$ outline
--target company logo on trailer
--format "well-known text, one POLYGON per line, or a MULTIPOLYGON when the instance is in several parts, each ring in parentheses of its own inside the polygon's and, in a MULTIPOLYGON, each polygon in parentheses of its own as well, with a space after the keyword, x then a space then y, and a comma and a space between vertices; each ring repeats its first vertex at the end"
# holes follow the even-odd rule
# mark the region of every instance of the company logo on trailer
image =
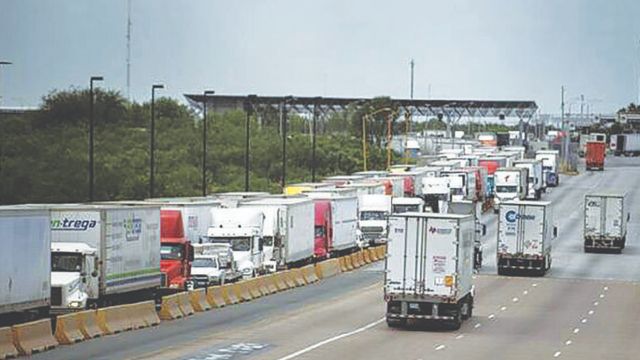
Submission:
POLYGON ((452 231, 452 229, 444 229, 440 228, 440 229, 434 227, 430 227, 428 231, 433 234, 437 233, 438 234, 450 234, 452 231))
POLYGON ((511 210, 506 212, 505 217, 506 221, 511 223, 515 222, 519 219, 526 220, 534 220, 536 216, 532 215, 523 214, 519 214, 515 211, 511 210))
POLYGON ((125 237, 127 241, 137 241, 142 233, 142 219, 133 217, 123 221, 123 226, 125 230, 125 237))
POLYGON ((95 220, 71 219, 63 218, 65 219, 51 220, 50 226, 52 231, 85 231, 92 228, 95 228, 97 223, 95 220))

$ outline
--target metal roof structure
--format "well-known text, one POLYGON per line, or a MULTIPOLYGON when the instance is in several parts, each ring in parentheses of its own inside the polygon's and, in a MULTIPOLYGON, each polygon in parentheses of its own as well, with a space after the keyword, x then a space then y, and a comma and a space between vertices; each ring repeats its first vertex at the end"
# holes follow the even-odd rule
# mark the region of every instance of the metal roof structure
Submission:
MULTIPOLYGON (((191 94, 184 95, 191 105, 198 109, 202 108, 203 101, 206 99, 208 107, 220 110, 225 109, 243 109, 248 105, 257 110, 268 108, 278 110, 282 106, 286 106, 287 110, 296 112, 300 114, 313 114, 315 109, 319 113, 325 115, 332 112, 339 112, 359 107, 376 98, 348 98, 326 97, 299 97, 293 96, 217 95, 191 94)), ((408 113, 414 116, 440 116, 452 118, 469 117, 504 117, 531 118, 539 108, 534 101, 495 101, 473 100, 431 100, 409 99, 390 99, 391 104, 399 110, 399 116, 408 113)))

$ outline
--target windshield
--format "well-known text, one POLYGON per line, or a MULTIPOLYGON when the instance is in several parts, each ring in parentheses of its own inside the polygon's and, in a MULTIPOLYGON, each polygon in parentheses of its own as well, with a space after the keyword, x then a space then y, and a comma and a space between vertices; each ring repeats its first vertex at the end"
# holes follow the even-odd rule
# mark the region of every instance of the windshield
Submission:
POLYGON ((385 220, 385 213, 382 211, 362 211, 360 214, 360 220, 385 220))
POLYGON ((162 261, 163 260, 182 260, 183 257, 182 252, 183 254, 183 249, 182 245, 177 244, 174 244, 170 245, 163 245, 162 244, 160 252, 162 261))
POLYGON ((393 208, 393 212, 396 213, 416 212, 419 212, 419 205, 394 205, 393 208))
POLYGON ((250 251, 251 247, 251 237, 210 237, 210 241, 214 243, 220 243, 231 244, 232 250, 235 251, 250 251))
POLYGON ((192 264, 192 267, 199 268, 217 268, 218 266, 217 262, 214 259, 210 258, 195 258, 192 264))
POLYGON ((516 193, 517 191, 517 186, 496 186, 496 192, 503 193, 516 193))
POLYGON ((464 195, 464 192, 462 188, 451 188, 450 190, 452 195, 464 195))
POLYGON ((55 272, 80 272, 82 267, 82 255, 77 253, 51 253, 51 270, 55 272))
POLYGON ((324 237, 325 235, 325 228, 322 226, 315 226, 315 236, 316 238, 320 237, 324 237))

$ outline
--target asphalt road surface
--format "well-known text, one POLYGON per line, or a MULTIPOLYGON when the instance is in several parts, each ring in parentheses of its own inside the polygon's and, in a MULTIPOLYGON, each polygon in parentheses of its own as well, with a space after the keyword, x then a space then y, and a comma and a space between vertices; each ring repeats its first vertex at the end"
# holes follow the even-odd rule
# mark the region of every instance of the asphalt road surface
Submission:
POLYGON ((390 329, 384 321, 384 303, 382 297, 382 264, 378 263, 313 285, 277 294, 248 303, 202 313, 186 319, 162 323, 159 327, 120 334, 60 348, 33 357, 39 359, 190 359, 196 360, 241 359, 415 359, 636 359, 640 358, 640 342, 636 340, 640 331, 640 228, 640 211, 635 211, 640 203, 640 159, 608 157, 605 172, 583 172, 577 176, 562 176, 560 187, 551 190, 542 198, 553 202, 555 221, 560 234, 553 244, 551 270, 544 278, 496 276, 495 260, 496 215, 486 213, 482 218, 488 229, 484 240, 485 263, 475 281, 477 291, 474 315, 456 332, 433 327, 416 326, 408 329, 390 329), (631 218, 628 229, 627 245, 622 254, 584 254, 582 247, 582 212, 585 193, 599 190, 627 191, 631 218))

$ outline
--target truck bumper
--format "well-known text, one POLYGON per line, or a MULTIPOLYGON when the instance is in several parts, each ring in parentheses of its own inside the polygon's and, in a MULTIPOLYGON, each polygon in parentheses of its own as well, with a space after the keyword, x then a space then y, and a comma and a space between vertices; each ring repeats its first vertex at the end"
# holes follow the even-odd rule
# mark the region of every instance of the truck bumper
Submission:
POLYGON ((619 239, 621 238, 584 238, 584 248, 590 250, 604 249, 621 250, 625 247, 626 240, 625 238, 619 239))
POLYGON ((507 270, 518 270, 537 271, 541 271, 546 270, 545 258, 526 258, 512 257, 514 258, 499 257, 497 260, 498 269, 507 270))

